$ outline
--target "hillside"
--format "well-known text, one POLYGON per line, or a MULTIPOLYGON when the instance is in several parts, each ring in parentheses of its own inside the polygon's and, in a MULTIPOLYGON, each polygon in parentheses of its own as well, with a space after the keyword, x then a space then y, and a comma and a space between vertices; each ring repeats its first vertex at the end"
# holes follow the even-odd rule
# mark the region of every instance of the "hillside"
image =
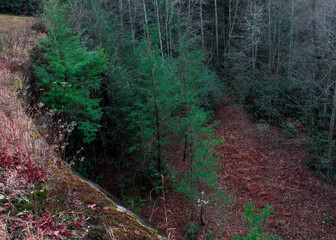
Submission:
POLYGON ((26 107, 26 103, 19 101, 25 99, 27 81, 26 77, 30 67, 28 55, 28 49, 38 42, 41 35, 30 29, 31 18, 0 15, 1 28, 0 85, 0 175, 0 239, 117 239, 161 239, 157 233, 152 229, 143 225, 137 218, 115 203, 95 186, 90 184, 76 175, 66 166, 58 158, 54 151, 54 146, 48 145, 38 132, 32 120, 29 116, 32 109, 26 107))

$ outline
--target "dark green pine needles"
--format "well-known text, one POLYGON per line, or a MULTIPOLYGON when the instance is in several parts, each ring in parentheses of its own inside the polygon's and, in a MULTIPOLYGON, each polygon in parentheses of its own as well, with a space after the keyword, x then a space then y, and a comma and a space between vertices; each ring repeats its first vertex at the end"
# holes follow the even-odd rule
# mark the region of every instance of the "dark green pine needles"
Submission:
POLYGON ((49 25, 49 30, 47 38, 42 39, 40 46, 44 52, 43 56, 46 63, 36 67, 35 72, 40 79, 39 86, 44 90, 43 95, 43 100, 46 104, 48 108, 53 109, 67 121, 72 121, 76 122, 78 128, 83 135, 83 141, 88 143, 94 140, 97 131, 99 127, 98 123, 102 116, 102 111, 99 105, 100 99, 93 97, 93 91, 99 89, 101 80, 100 75, 106 68, 106 61, 101 48, 95 51, 89 51, 83 42, 81 42, 78 34, 74 34, 65 16, 66 12, 59 0, 50 0, 46 5, 45 10, 46 18, 49 25))

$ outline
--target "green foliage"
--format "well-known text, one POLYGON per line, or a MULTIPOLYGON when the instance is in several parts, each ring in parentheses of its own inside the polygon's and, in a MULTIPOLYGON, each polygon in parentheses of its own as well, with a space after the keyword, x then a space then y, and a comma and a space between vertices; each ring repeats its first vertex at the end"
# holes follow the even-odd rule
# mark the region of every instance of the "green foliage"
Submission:
POLYGON ((15 202, 14 207, 16 210, 16 211, 21 212, 26 211, 30 211, 34 209, 33 205, 29 202, 23 200, 18 203, 16 203, 15 202))
POLYGON ((94 140, 97 131, 99 127, 98 123, 101 118, 102 114, 98 98, 93 97, 94 90, 99 90, 101 78, 100 74, 104 72, 106 68, 106 61, 104 57, 102 49, 90 51, 85 47, 85 43, 80 42, 79 35, 73 33, 66 18, 66 13, 63 6, 59 0, 51 0, 46 3, 45 10, 48 25, 49 25, 48 37, 41 40, 41 47, 44 52, 43 56, 46 61, 35 67, 35 74, 39 77, 40 81, 38 85, 43 89, 43 100, 46 104, 48 108, 53 109, 68 122, 77 122, 77 128, 83 135, 83 141, 88 143, 94 140))
POLYGON ((311 154, 308 164, 322 179, 329 181, 336 181, 336 172, 334 168, 330 159, 336 156, 336 150, 335 148, 336 140, 330 141, 329 132, 325 130, 322 124, 315 124, 315 127, 311 131, 311 138, 309 144, 309 150, 311 154))
POLYGON ((147 162, 151 158, 157 159, 157 168, 160 172, 162 153, 162 146, 166 143, 165 136, 168 130, 167 123, 168 125, 171 110, 174 105, 174 97, 171 86, 171 78, 168 70, 169 68, 169 64, 165 59, 160 56, 159 50, 152 46, 153 43, 146 41, 141 44, 137 50, 137 56, 139 60, 135 75, 138 78, 133 82, 131 86, 135 95, 133 99, 133 105, 126 119, 128 122, 128 131, 134 134, 131 135, 134 145, 129 148, 133 151, 136 150, 142 153, 147 162))
POLYGON ((200 228, 198 223, 196 222, 188 222, 184 229, 184 231, 187 235, 190 240, 196 239, 194 238, 196 237, 198 233, 200 228))
POLYGON ((271 123, 280 124, 288 118, 295 119, 301 121, 304 117, 304 113, 298 104, 305 100, 302 100, 303 94, 299 86, 290 86, 284 82, 277 86, 273 86, 265 82, 259 81, 255 81, 255 83, 250 83, 248 89, 249 87, 249 94, 245 97, 244 101, 246 105, 247 110, 252 113, 255 119, 262 119, 266 120, 271 123))
POLYGON ((176 107, 184 111, 188 110, 192 106, 201 106, 204 108, 210 108, 219 101, 220 93, 219 84, 217 80, 217 75, 209 69, 203 64, 203 60, 208 56, 200 51, 192 51, 188 46, 186 40, 182 38, 179 43, 180 47, 178 50, 178 55, 173 62, 173 72, 175 80, 177 96, 176 97, 176 107))
POLYGON ((83 176, 87 178, 90 178, 92 173, 94 169, 94 165, 92 161, 90 160, 87 160, 83 161, 76 161, 74 166, 73 167, 74 170, 79 173, 83 176))
POLYGON ((175 137, 175 141, 179 140, 184 147, 185 160, 188 167, 188 172, 181 175, 173 170, 173 177, 177 191, 183 194, 187 197, 195 201, 200 197, 202 192, 208 192, 207 197, 218 190, 216 184, 217 178, 214 166, 216 160, 213 156, 214 146, 219 143, 214 137, 213 126, 209 125, 210 113, 204 109, 215 103, 219 92, 215 89, 217 76, 202 64, 205 55, 198 51, 188 51, 188 47, 184 38, 180 42, 179 54, 172 66, 174 79, 175 107, 172 112, 173 118, 171 124, 172 131, 175 137))
POLYGON ((188 171, 184 172, 180 172, 175 169, 171 170, 173 183, 176 191, 184 195, 197 206, 206 209, 206 205, 211 204, 218 201, 220 205, 225 205, 230 200, 224 197, 226 194, 224 190, 219 189, 217 184, 216 163, 217 159, 213 156, 214 152, 214 148, 220 141, 214 138, 213 126, 207 124, 208 120, 208 116, 205 111, 197 107, 193 107, 187 116, 190 120, 190 132, 187 133, 189 143, 188 152, 189 157, 187 158, 186 163, 188 171))
POLYGON ((285 122, 284 122, 280 125, 285 135, 290 138, 294 138, 297 134, 297 133, 294 126, 292 122, 288 121, 287 121, 285 122))
POLYGON ((215 86, 217 86, 217 79, 216 75, 205 67, 202 62, 205 55, 198 51, 188 51, 187 45, 182 38, 180 45, 179 54, 172 66, 173 71, 175 99, 175 107, 172 112, 173 117, 170 124, 174 138, 173 142, 178 141, 184 148, 184 159, 187 171, 181 172, 171 167, 172 178, 176 191, 184 195, 196 205, 200 206, 204 209, 207 204, 216 200, 223 201, 225 192, 218 189, 217 183, 216 166, 217 159, 213 156, 214 148, 219 142, 214 136, 213 129, 217 122, 213 125, 209 124, 211 112, 204 110, 215 104, 219 94, 215 86))
POLYGON ((324 220, 327 225, 330 224, 335 221, 335 217, 332 215, 328 216, 324 219, 324 220))
POLYGON ((42 0, 3 0, 1 1, 0 2, 0 13, 7 13, 22 14, 31 15, 39 13, 42 8, 42 0))
MULTIPOLYGON (((186 145, 186 164, 189 171, 186 175, 176 174, 177 190, 196 201, 204 191, 209 198, 219 192, 216 183, 215 163, 217 159, 213 157, 214 146, 219 142, 214 139, 213 126, 208 123, 211 118, 210 108, 218 102, 221 91, 216 74, 207 68, 204 63, 208 56, 201 51, 189 51, 191 47, 182 38, 169 57, 160 53, 157 29, 152 26, 145 26, 146 37, 138 33, 143 26, 134 26, 137 37, 132 43, 126 26, 122 29, 114 30, 120 26, 119 19, 113 16, 110 6, 93 1, 66 1, 52 0, 47 2, 46 9, 48 32, 48 38, 42 41, 43 58, 36 69, 36 74, 41 80, 38 87, 44 89, 42 93, 44 102, 67 122, 75 121, 78 125, 71 137, 77 140, 80 133, 84 142, 89 143, 95 153, 104 152, 105 156, 116 155, 115 164, 120 171, 132 171, 132 177, 125 180, 124 185, 129 180, 135 187, 141 183, 143 188, 151 189, 161 183, 155 176, 168 157, 165 150, 174 144, 186 145), (94 49, 98 44, 103 46, 108 59, 104 59, 102 51, 94 49), (95 139, 98 128, 101 137, 95 139), (108 69, 104 68, 107 60, 108 69)), ((86 176, 90 174, 92 167, 90 162, 78 164, 74 167, 86 176)))
POLYGON ((267 220, 273 210, 272 206, 267 205, 261 210, 256 208, 254 204, 255 203, 249 203, 244 207, 244 211, 245 211, 242 215, 243 219, 246 220, 247 236, 243 237, 237 234, 233 235, 233 239, 242 240, 279 240, 281 239, 270 235, 269 234, 264 232, 264 225, 267 224, 267 220))
POLYGON ((121 196, 121 202, 127 206, 128 207, 129 207, 134 211, 138 213, 140 213, 142 207, 146 202, 146 200, 140 196, 135 196, 131 197, 127 196, 122 193, 121 196))
POLYGON ((218 238, 218 236, 214 233, 213 232, 210 226, 209 226, 206 232, 205 239, 208 240, 217 240, 218 238))

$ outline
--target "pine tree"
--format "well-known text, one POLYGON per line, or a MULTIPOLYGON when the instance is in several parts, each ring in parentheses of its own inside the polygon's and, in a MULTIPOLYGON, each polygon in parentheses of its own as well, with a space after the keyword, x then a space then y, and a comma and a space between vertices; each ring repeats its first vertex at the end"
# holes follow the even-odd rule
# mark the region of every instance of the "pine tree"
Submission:
POLYGON ((184 153, 183 160, 186 161, 188 154, 188 132, 191 125, 188 121, 187 115, 193 106, 200 107, 208 107, 211 103, 210 95, 215 91, 216 75, 205 67, 202 62, 205 56, 201 51, 192 51, 188 49, 187 43, 183 37, 180 41, 179 55, 175 61, 175 70, 174 74, 176 87, 176 104, 175 106, 177 113, 180 117, 180 124, 179 131, 182 132, 183 137, 184 153))
POLYGON ((166 124, 169 122, 170 114, 174 101, 173 102, 174 97, 169 70, 169 63, 160 54, 160 52, 151 41, 155 42, 155 40, 148 41, 148 40, 142 43, 137 50, 139 62, 138 68, 135 70, 138 78, 134 86, 136 94, 134 105, 134 111, 130 113, 129 118, 130 123, 129 128, 137 133, 138 144, 130 149, 137 149, 142 151, 146 158, 156 158, 156 166, 159 171, 162 171, 163 150, 164 138, 168 128, 166 124))
POLYGON ((83 142, 90 142, 94 140, 96 131, 98 131, 99 126, 98 122, 103 114, 99 105, 100 100, 93 97, 93 91, 99 89, 101 79, 100 74, 104 72, 106 68, 106 61, 103 54, 103 50, 99 49, 94 51, 89 51, 81 41, 79 35, 75 34, 66 18, 66 13, 64 5, 58 0, 51 0, 46 2, 45 7, 46 20, 49 26, 49 30, 47 38, 42 39, 40 46, 44 52, 43 57, 46 63, 40 65, 35 68, 35 73, 40 80, 39 85, 43 90, 43 100, 49 109, 54 109, 59 116, 62 116, 64 121, 75 121, 79 130, 83 135, 83 142))
POLYGON ((268 221, 268 219, 270 215, 273 210, 272 206, 268 205, 267 205, 261 210, 256 208, 254 204, 255 203, 248 203, 244 208, 245 212, 242 215, 243 219, 246 220, 247 232, 247 236, 243 237, 238 234, 234 234, 233 239, 238 240, 281 240, 281 238, 278 238, 268 234, 267 232, 264 232, 264 228, 268 221))

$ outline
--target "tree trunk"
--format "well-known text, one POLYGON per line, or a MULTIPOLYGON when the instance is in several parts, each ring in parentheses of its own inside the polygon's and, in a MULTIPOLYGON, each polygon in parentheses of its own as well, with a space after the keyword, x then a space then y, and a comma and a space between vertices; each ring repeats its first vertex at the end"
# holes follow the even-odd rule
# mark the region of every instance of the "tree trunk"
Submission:
POLYGON ((154 74, 154 71, 152 61, 151 39, 150 36, 148 27, 148 20, 146 10, 145 0, 143 0, 143 4, 144 10, 146 29, 147 49, 149 56, 151 72, 151 81, 153 89, 154 110, 155 119, 156 127, 156 132, 157 150, 157 167, 159 172, 161 172, 161 136, 160 127, 159 112, 157 98, 157 92, 154 74))
POLYGON ((329 132, 329 152, 328 167, 327 171, 328 179, 331 175, 331 173, 333 169, 335 166, 335 161, 333 161, 333 158, 332 153, 334 145, 333 143, 333 139, 335 126, 336 108, 336 87, 334 87, 333 104, 332 109, 332 113, 330 121, 329 132))
POLYGON ((217 0, 214 0, 215 10, 215 24, 216 40, 216 64, 218 64, 219 58, 219 46, 218 31, 218 13, 217 4, 217 0))
POLYGON ((129 14, 131 28, 132 36, 132 40, 133 48, 135 51, 135 33, 133 20, 132 15, 131 2, 132 1, 128 0, 129 14))
POLYGON ((290 88, 292 84, 291 75, 292 75, 291 70, 292 52, 293 38, 293 34, 294 10, 294 3, 292 0, 291 5, 291 11, 290 28, 290 39, 289 46, 288 63, 288 75, 290 79, 290 88))
POLYGON ((268 34, 269 48, 269 73, 272 74, 272 39, 271 35, 272 37, 271 25, 272 21, 271 23, 271 12, 272 0, 269 0, 268 7, 268 32, 269 30, 268 34))
POLYGON ((159 9, 158 0, 155 0, 155 6, 156 16, 158 31, 159 38, 160 50, 161 56, 163 59, 163 44, 162 40, 161 27, 160 20, 159 9))
POLYGON ((170 52, 169 35, 169 31, 168 27, 169 19, 169 4, 168 6, 169 1, 166 1, 166 5, 165 8, 166 12, 165 21, 165 27, 166 47, 167 55, 170 56, 170 52))
POLYGON ((123 0, 119 0, 119 7, 120 21, 120 25, 122 29, 123 27, 124 20, 123 17, 123 0))
POLYGON ((205 49, 204 38, 204 26, 203 17, 203 13, 202 0, 199 0, 200 9, 200 13, 201 29, 201 37, 202 49, 205 49))

